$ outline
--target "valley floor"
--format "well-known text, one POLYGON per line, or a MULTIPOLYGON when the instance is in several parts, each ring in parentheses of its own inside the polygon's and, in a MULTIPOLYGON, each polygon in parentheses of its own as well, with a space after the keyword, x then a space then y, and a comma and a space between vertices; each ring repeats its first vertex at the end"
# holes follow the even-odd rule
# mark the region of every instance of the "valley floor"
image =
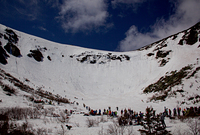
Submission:
MULTIPOLYGON (((88 109, 81 104, 77 102, 71 103, 70 104, 58 103, 53 101, 51 105, 48 103, 43 104, 31 102, 27 97, 23 96, 24 92, 18 92, 17 95, 8 96, 1 88, 0 91, 0 98, 2 102, 0 102, 1 114, 5 114, 6 110, 8 113, 10 128, 14 129, 12 125, 17 125, 16 128, 26 131, 31 131, 37 134, 41 135, 45 134, 56 135, 60 134, 61 135, 67 134, 68 135, 98 135, 117 134, 138 135, 141 133, 137 130, 144 128, 140 125, 136 125, 133 119, 133 125, 125 126, 119 126, 117 119, 117 117, 113 117, 106 115, 99 115, 91 116, 93 115, 86 116, 83 114, 89 114, 88 109), (18 113, 19 118, 11 115, 13 110, 18 113), (21 112, 25 113, 20 117, 21 112), (21 128, 25 126, 27 128, 21 128)), ((194 130, 198 130, 198 135, 199 133, 200 125, 199 121, 200 117, 191 118, 182 120, 177 118, 173 119, 169 119, 167 116, 165 119, 166 126, 166 130, 171 132, 170 133, 174 135, 187 134, 193 134, 194 130), (196 129, 193 128, 196 126, 196 129)), ((120 107, 117 112, 118 116, 121 116, 121 112, 120 107)), ((1 126, 2 126, 3 119, 0 116, 1 126)), ((142 111, 145 112, 145 107, 142 111)), ((82 100, 81 98, 79 102, 82 100)))

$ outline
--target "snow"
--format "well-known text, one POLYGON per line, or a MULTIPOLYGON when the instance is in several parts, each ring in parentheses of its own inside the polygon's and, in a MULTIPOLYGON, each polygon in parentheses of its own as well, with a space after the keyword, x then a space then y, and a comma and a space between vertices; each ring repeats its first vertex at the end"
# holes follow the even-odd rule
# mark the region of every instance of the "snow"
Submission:
MULTIPOLYGON (((154 50, 159 43, 146 50, 141 51, 119 52, 110 52, 84 48, 56 43, 37 37, 14 30, 14 32, 19 36, 19 41, 16 45, 21 50, 22 57, 18 58, 11 55, 7 60, 8 64, 4 65, 0 64, 0 68, 22 81, 28 85, 35 89, 41 88, 54 94, 58 94, 69 99, 72 103, 74 101, 79 103, 79 105, 65 104, 52 106, 57 110, 68 109, 68 110, 76 108, 77 114, 70 116, 70 123, 74 127, 70 130, 66 130, 67 134, 80 134, 84 135, 94 134, 98 134, 102 127, 105 129, 112 123, 112 119, 108 118, 108 122, 102 123, 95 127, 88 128, 86 125, 87 118, 96 119, 100 119, 100 116, 90 116, 86 117, 79 113, 82 111, 89 112, 81 105, 85 104, 91 108, 96 109, 106 109, 110 106, 114 112, 118 106, 120 111, 121 109, 130 108, 138 112, 140 111, 145 112, 146 106, 152 106, 158 112, 162 112, 165 107, 172 109, 180 105, 176 102, 185 99, 179 95, 175 98, 170 98, 163 102, 146 102, 151 94, 147 95, 142 93, 142 90, 150 84, 154 83, 167 73, 175 70, 179 70, 183 67, 191 64, 195 67, 199 67, 199 63, 198 59, 200 58, 199 43, 198 42, 191 46, 187 45, 177 45, 184 33, 179 33, 177 38, 173 40, 169 38, 163 42, 168 45, 161 50, 172 50, 168 56, 169 61, 165 66, 161 67, 159 62, 160 58, 156 59, 156 53, 154 50), (107 61, 103 64, 90 64, 86 62, 82 63, 76 60, 76 57, 70 58, 71 54, 77 56, 85 52, 91 52, 91 54, 101 54, 105 55, 109 53, 119 56, 124 54, 129 56, 131 60, 125 60, 121 62, 119 60, 107 61), (44 58, 42 62, 38 62, 32 58, 27 56, 30 50, 41 49, 44 58), (147 56, 148 53, 154 53, 154 56, 147 56), (50 55, 51 61, 46 58, 50 55), (26 79, 30 80, 30 82, 23 81, 26 79), (48 48, 46 50, 40 48, 48 48)), ((13 107, 17 106, 24 107, 30 106, 33 104, 22 97, 23 93, 19 90, 16 96, 6 96, 2 89, 0 89, 0 97, 3 101, 0 105, 0 107, 13 107)), ((49 134, 53 134, 61 129, 61 125, 55 117, 52 121, 50 117, 45 119, 50 122, 45 123, 45 120, 30 120, 30 123, 34 124, 35 127, 48 127, 49 134)), ((184 79, 184 89, 191 95, 199 94, 198 90, 200 79, 200 73, 198 73, 196 78, 192 78, 188 80, 184 79), (192 82, 192 88, 190 88, 192 82)), ((167 129, 171 130, 174 133, 178 128, 187 127, 186 123, 183 123, 178 120, 172 122, 170 119, 166 119, 167 129)), ((5 34, 6 26, 0 25, 0 33, 5 34)), ((135 126, 133 129, 135 134, 139 134, 138 129, 143 128, 140 126, 135 126)), ((6 44, 8 41, 1 37, 2 46, 6 44)), ((184 108, 191 105, 183 105, 180 107, 184 108)), ((194 106, 199 106, 199 103, 194 106)), ((49 106, 46 104, 45 108, 49 106)))

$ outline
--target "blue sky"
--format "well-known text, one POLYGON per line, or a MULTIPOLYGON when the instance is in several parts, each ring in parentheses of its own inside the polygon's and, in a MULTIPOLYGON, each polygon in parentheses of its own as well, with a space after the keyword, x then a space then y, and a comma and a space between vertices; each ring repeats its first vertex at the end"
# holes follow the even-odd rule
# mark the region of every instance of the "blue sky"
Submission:
POLYGON ((171 35, 186 29, 200 21, 200 0, 27 0, 0 0, 0 23, 7 26, 23 32, 50 40, 56 42, 89 48, 111 51, 130 51, 134 50, 171 35))

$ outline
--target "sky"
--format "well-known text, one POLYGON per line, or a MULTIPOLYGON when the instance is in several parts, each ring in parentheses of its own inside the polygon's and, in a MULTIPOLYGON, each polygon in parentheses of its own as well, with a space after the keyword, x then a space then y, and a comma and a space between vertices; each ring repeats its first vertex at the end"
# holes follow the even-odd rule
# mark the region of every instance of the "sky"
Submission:
POLYGON ((17 30, 33 35, 52 41, 60 43, 101 50, 122 52, 135 50, 164 38, 188 28, 200 21, 200 0, 27 0, 0 0, 0 24, 2 24, 17 30))

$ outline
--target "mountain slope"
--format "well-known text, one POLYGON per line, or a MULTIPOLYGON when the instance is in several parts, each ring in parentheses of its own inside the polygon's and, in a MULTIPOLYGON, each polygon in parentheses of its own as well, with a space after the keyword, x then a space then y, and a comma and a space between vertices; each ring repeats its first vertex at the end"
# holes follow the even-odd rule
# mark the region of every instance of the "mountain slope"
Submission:
POLYGON ((200 44, 200 27, 200 22, 194 26, 184 31, 171 36, 150 45, 144 47, 139 50, 127 52, 110 52, 90 49, 56 43, 17 31, 2 25, 0 25, 1 61, 0 68, 6 72, 12 75, 36 90, 39 88, 52 93, 61 95, 66 98, 73 100, 74 96, 82 100, 78 101, 84 103, 96 109, 110 106, 114 108, 117 106, 121 108, 131 107, 138 111, 147 106, 152 106, 159 110, 163 110, 163 106, 172 107, 179 105, 185 106, 194 104, 199 106, 199 102, 200 76, 199 70, 200 44), (183 68, 188 66, 190 67, 185 72, 181 72, 183 68), (167 80, 174 80, 174 82, 166 81, 167 80), (175 79, 177 74, 179 79, 175 79), (163 101, 162 94, 165 97, 163 101), (27 82, 24 80, 30 80, 27 82))

